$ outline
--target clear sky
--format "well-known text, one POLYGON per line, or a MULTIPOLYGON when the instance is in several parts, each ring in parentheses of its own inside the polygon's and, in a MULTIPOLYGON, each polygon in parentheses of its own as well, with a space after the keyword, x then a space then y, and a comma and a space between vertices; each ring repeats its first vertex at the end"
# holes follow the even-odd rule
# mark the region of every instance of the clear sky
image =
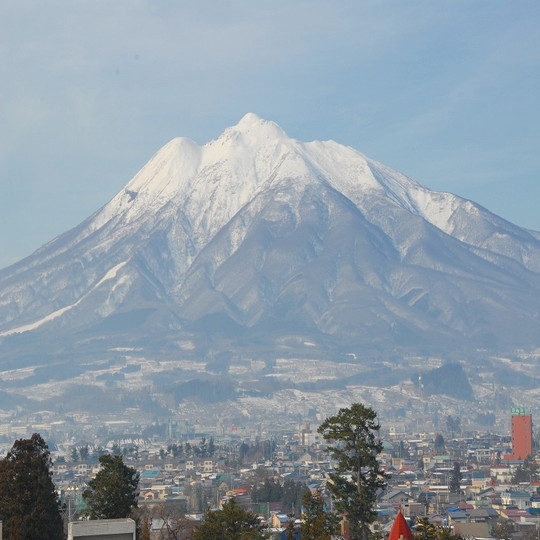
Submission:
POLYGON ((332 139, 353 147, 433 189, 449 191, 471 199, 518 225, 540 231, 540 2, 536 0, 237 0, 2 0, 0 8, 0 267, 13 263, 86 218, 113 197, 164 143, 176 136, 187 136, 202 144, 214 138, 249 111, 276 122, 291 136, 305 141, 332 139))

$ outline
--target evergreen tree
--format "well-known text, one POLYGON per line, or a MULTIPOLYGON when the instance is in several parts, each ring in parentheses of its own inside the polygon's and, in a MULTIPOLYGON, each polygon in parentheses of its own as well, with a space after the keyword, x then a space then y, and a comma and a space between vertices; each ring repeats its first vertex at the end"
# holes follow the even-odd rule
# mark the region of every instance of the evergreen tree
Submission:
POLYGON ((213 437, 211 437, 208 444, 208 455, 209 457, 213 457, 215 453, 216 449, 215 442, 213 437))
POLYGON ((94 448, 90 458, 93 461, 98 461, 100 456, 104 455, 106 452, 103 447, 99 446, 94 448))
POLYGON ((233 498, 229 501, 224 503, 221 510, 207 510, 203 522, 196 530, 193 536, 193 540, 263 540, 269 537, 262 530, 258 519, 253 513, 242 509, 233 498))
POLYGON ((251 493, 251 497, 253 501, 257 503, 268 502, 273 502, 280 501, 283 496, 283 488, 274 478, 270 479, 266 478, 264 482, 254 487, 251 493))
POLYGON ((39 434, 33 434, 30 439, 20 439, 16 441, 4 459, 0 460, 0 519, 3 523, 3 537, 12 540, 41 540, 45 537, 49 540, 60 540, 64 538, 63 524, 58 501, 51 475, 50 468, 52 464, 48 447, 39 434))
POLYGON ((427 517, 421 517, 423 518, 418 518, 415 527, 414 536, 416 540, 437 540, 438 536, 438 530, 435 525, 431 523, 427 517))
POLYGON ((441 434, 437 434, 434 441, 434 450, 435 454, 440 455, 444 455, 446 452, 445 446, 445 442, 443 437, 441 434))
POLYGON ((454 534, 452 527, 440 526, 431 523, 427 517, 418 518, 414 529, 414 536, 415 540, 465 540, 465 538, 459 534, 454 534))
POLYGON ((281 501, 282 509, 293 514, 299 514, 302 503, 302 498, 304 494, 308 489, 308 486, 304 483, 291 480, 285 480, 282 487, 281 501))
POLYGON ((460 471, 460 466, 459 462, 454 462, 453 470, 450 477, 449 488, 450 493, 459 494, 461 491, 461 481, 463 477, 462 473, 460 471))
POLYGON ((511 540, 514 532, 515 532, 515 524, 510 520, 503 520, 499 519, 493 526, 491 531, 491 535, 498 540, 511 540))
POLYGON ((120 456, 121 454, 121 449, 119 444, 115 442, 112 446, 112 454, 115 456, 120 456))
POLYGON ((452 528, 448 526, 438 526, 437 529, 437 540, 466 540, 466 538, 460 534, 454 533, 452 528))
POLYGON ((530 482, 538 480, 538 467, 534 461, 531 456, 527 456, 521 465, 518 466, 511 480, 513 484, 517 484, 521 482, 530 482))
POLYGON ((408 457, 408 453, 407 448, 403 440, 400 440, 398 445, 396 449, 396 454, 398 454, 394 457, 405 458, 403 457, 408 457))
POLYGON ((197 455, 202 458, 207 458, 208 456, 208 447, 207 442, 205 437, 202 437, 197 449, 197 455))
POLYGON ((172 443, 174 444, 169 445, 167 449, 167 452, 172 455, 172 457, 176 459, 177 458, 179 457, 179 448, 177 443, 172 443))
POLYGON ((89 449, 88 444, 85 445, 80 447, 79 450, 79 455, 81 460, 83 461, 87 461, 89 458, 89 449))
POLYGON ((424 505, 425 510, 425 514, 428 514, 429 510, 430 500, 430 496, 428 492, 424 491, 420 492, 416 501, 424 505))
POLYGON ((446 418, 446 420, 447 430, 451 432, 459 432, 461 428, 461 419, 458 417, 453 417, 449 414, 446 418))
POLYGON ((304 494, 303 501, 304 510, 302 523, 300 527, 301 535, 302 540, 331 540, 333 534, 338 531, 338 519, 335 515, 326 512, 323 498, 319 490, 312 494, 310 490, 304 494))
POLYGON ((89 489, 84 491, 83 498, 86 502, 88 507, 87 514, 90 519, 106 519, 125 518, 129 517, 133 509, 137 507, 137 491, 139 479, 139 474, 135 469, 124 464, 122 456, 118 456, 106 454, 99 457, 101 468, 93 480, 89 481, 89 489))
POLYGON ((337 415, 326 419, 320 426, 318 430, 326 441, 333 441, 333 446, 328 445, 327 450, 332 458, 336 461, 335 472, 331 473, 328 487, 335 501, 335 508, 347 515, 351 526, 351 540, 366 539, 369 533, 368 525, 374 521, 376 515, 373 509, 377 491, 385 487, 387 476, 380 468, 377 457, 384 447, 378 438, 379 426, 374 410, 359 403, 355 403, 349 408, 341 408, 337 415))
POLYGON ((238 450, 238 460, 241 465, 244 461, 249 450, 249 446, 244 440, 240 446, 238 450))

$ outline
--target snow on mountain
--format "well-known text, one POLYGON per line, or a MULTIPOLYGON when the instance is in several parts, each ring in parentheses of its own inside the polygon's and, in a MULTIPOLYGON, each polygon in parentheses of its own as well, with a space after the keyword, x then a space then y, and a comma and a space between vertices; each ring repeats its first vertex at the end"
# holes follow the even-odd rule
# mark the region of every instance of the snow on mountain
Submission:
POLYGON ((438 348, 509 348, 536 344, 540 321, 540 243, 537 234, 517 227, 476 204, 452 194, 433 191, 353 149, 331 141, 302 142, 289 138, 278 126, 251 113, 203 147, 184 137, 168 142, 111 201, 79 225, 45 245, 29 257, 0 272, 0 339, 6 352, 13 345, 30 351, 35 339, 53 350, 99 343, 105 349, 138 343, 157 354, 186 336, 208 345, 208 336, 227 335, 230 341, 277 343, 288 332, 301 332, 316 342, 351 349, 389 351, 397 348, 434 350, 438 348))

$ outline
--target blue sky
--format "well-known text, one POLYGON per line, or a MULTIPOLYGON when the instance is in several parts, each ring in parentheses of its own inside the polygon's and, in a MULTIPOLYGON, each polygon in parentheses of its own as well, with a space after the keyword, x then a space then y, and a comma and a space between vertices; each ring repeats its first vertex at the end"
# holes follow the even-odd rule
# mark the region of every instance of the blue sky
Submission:
POLYGON ((449 191, 475 201, 518 225, 540 231, 540 2, 536 0, 438 0, 323 0, 213 0, 111 0, 49 1, 4 0, 0 7, 0 268, 17 261, 57 235, 73 227, 113 197, 164 143, 176 136, 187 136, 201 144, 209 141, 250 111, 278 123, 290 136, 303 140, 332 139, 353 147, 433 189, 449 191))

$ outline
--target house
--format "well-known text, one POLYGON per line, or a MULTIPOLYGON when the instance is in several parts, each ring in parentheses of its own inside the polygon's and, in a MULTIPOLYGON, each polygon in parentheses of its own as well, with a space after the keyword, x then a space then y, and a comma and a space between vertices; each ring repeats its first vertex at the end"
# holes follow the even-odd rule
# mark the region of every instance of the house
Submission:
POLYGON ((448 515, 448 523, 453 529, 455 533, 467 537, 485 538, 491 536, 491 529, 493 525, 500 516, 492 507, 480 508, 463 508, 455 507, 447 509, 448 515))
POLYGON ((490 507, 480 508, 466 508, 455 507, 447 509, 448 516, 450 525, 462 522, 488 522, 493 523, 500 517, 497 511, 490 507))
POLYGON ((515 522, 522 522, 531 519, 531 514, 527 510, 514 508, 505 508, 500 510, 500 515, 505 518, 511 520, 515 522))
POLYGON ((274 528, 285 529, 288 525, 292 518, 286 514, 282 513, 272 512, 270 516, 270 527, 274 528))
POLYGON ((68 471, 68 466, 67 464, 62 462, 62 463, 55 464, 53 467, 53 473, 57 475, 62 475, 67 473, 68 471))
POLYGON ((411 519, 423 516, 425 515, 425 506, 423 503, 415 502, 410 502, 408 503, 404 503, 401 508, 404 515, 407 519, 411 519))
POLYGON ((403 490, 398 489, 394 489, 389 491, 385 493, 380 497, 380 501, 386 503, 391 503, 395 505, 400 505, 409 502, 411 498, 410 494, 403 490))
POLYGON ((531 496, 529 493, 520 491, 506 491, 500 493, 501 501, 503 506, 510 507, 516 507, 521 510, 524 510, 531 506, 531 496))
POLYGON ((308 467, 313 463, 313 458, 311 454, 307 452, 305 452, 298 458, 298 462, 303 466, 308 467))

